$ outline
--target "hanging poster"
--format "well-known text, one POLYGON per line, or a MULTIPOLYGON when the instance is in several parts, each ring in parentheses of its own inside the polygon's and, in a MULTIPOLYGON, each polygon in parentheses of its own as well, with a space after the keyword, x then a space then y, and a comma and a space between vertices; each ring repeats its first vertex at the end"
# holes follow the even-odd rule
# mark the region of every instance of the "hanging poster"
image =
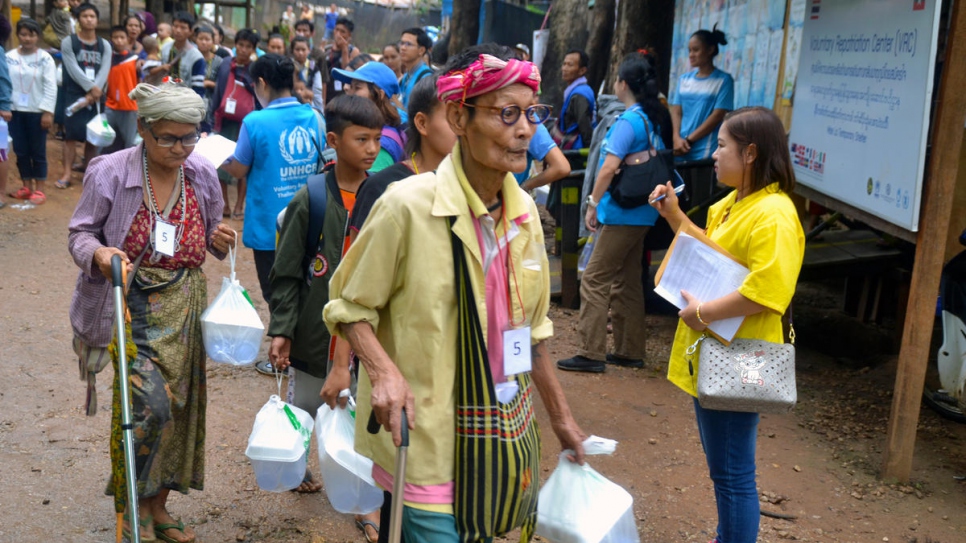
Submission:
POLYGON ((938 0, 841 0, 837 2, 810 0, 804 25, 790 141, 790 149, 798 182, 910 231, 918 230, 920 201, 933 87, 939 17, 938 0))

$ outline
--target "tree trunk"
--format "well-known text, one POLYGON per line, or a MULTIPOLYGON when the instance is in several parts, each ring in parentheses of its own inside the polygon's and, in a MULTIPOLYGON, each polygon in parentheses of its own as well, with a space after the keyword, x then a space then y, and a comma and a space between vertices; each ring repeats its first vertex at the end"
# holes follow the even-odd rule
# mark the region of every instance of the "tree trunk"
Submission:
POLYGON ((587 52, 589 56, 589 65, 587 77, 592 88, 597 91, 605 77, 609 66, 611 43, 613 39, 616 17, 616 0, 597 0, 591 14, 589 36, 587 44, 587 52))
POLYGON ((589 13, 586 0, 558 0, 553 3, 548 22, 550 36, 546 54, 543 60, 541 73, 543 80, 541 86, 542 93, 541 102, 554 106, 555 115, 561 115, 562 98, 565 87, 562 81, 560 70, 567 51, 574 49, 584 49, 588 44, 588 27, 589 13))
POLYGON ((449 46, 449 56, 456 55, 468 47, 477 44, 479 33, 479 21, 481 0, 461 0, 453 2, 453 12, 451 22, 451 32, 449 46))
POLYGON ((674 18, 674 0, 621 0, 618 5, 617 28, 611 47, 610 61, 606 79, 606 93, 613 93, 613 88, 621 61, 626 54, 645 47, 655 49, 659 60, 658 75, 661 91, 667 94, 671 58, 674 18))

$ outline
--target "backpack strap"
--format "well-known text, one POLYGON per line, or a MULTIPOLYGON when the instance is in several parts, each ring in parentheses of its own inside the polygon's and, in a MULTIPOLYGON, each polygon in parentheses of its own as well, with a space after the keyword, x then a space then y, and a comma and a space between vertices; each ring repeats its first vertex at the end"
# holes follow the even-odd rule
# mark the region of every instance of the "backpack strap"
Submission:
POLYGON ((327 201, 326 173, 321 173, 308 177, 307 188, 309 202, 309 216, 308 227, 306 231, 305 252, 303 256, 303 270, 309 270, 308 266, 314 261, 318 252, 320 238, 324 224, 327 201))

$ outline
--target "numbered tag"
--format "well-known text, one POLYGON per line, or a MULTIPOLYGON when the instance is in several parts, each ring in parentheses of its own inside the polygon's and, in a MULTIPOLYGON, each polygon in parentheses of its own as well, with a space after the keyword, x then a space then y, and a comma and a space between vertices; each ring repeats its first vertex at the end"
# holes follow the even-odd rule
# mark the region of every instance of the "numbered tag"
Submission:
POLYGON ((30 103, 30 94, 21 92, 17 96, 17 105, 21 107, 29 107, 30 103))
POLYGON ((225 102, 225 113, 229 115, 235 114, 236 108, 236 100, 232 98, 227 98, 225 102))
POLYGON ((530 326, 508 330, 503 331, 504 365, 504 374, 508 376, 519 373, 530 372, 532 368, 531 349, 531 335, 530 326))
POLYGON ((161 254, 169 257, 173 257, 175 252, 176 232, 176 226, 166 222, 158 218, 155 225, 154 250, 161 254))
POLYGON ((90 81, 94 81, 95 79, 95 71, 93 67, 84 67, 85 75, 90 81))
POLYGON ((340 81, 336 80, 335 82, 334 80, 334 88, 336 92, 341 92, 343 89, 343 83, 340 81))

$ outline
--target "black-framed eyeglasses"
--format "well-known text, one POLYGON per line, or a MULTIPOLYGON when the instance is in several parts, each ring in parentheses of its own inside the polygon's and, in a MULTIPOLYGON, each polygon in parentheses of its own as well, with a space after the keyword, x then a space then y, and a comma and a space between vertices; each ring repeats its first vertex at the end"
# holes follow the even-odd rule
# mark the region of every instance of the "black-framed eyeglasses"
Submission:
POLYGON ((168 148, 173 147, 176 143, 181 142, 182 146, 186 148, 195 146, 200 139, 200 134, 196 132, 182 137, 167 135, 158 136, 153 131, 153 127, 149 127, 148 131, 160 147, 164 147, 168 148))
POLYGON ((552 106, 541 104, 532 105, 524 109, 517 105, 510 105, 502 107, 476 105, 461 101, 461 105, 472 108, 492 110, 498 112, 503 123, 508 126, 515 125, 520 118, 522 113, 525 112, 525 116, 528 122, 535 125, 544 122, 550 115, 552 111, 552 106))

